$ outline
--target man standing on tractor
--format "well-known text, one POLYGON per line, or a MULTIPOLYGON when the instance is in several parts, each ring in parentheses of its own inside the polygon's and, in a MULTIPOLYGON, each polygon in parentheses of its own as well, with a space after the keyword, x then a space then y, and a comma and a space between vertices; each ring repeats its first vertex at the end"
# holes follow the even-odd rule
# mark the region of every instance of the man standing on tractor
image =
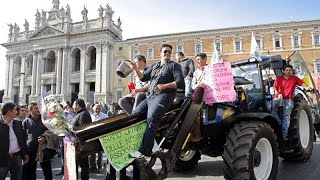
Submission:
POLYGON ((275 94, 274 93, 274 98, 272 104, 272 113, 282 127, 282 132, 284 139, 287 139, 289 126, 290 124, 290 118, 291 112, 294 106, 293 97, 294 99, 294 92, 296 85, 302 86, 306 88, 308 88, 307 86, 301 79, 294 75, 294 71, 292 66, 288 64, 284 66, 284 74, 281 76, 277 77, 273 85, 275 94), (283 115, 282 122, 278 115, 278 107, 283 104, 283 115))

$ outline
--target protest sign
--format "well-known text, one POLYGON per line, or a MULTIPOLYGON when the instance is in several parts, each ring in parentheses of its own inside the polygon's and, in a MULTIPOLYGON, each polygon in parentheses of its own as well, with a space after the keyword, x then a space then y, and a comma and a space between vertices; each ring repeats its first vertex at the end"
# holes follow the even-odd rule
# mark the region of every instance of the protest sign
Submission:
POLYGON ((146 127, 146 121, 143 121, 116 131, 107 134, 103 137, 99 139, 106 155, 110 163, 114 168, 115 170, 119 171, 123 168, 131 163, 134 159, 128 154, 136 151, 140 148, 145 131, 146 127))
POLYGON ((233 77, 232 73, 231 64, 228 62, 224 62, 222 63, 218 63, 212 64, 205 66, 204 71, 204 84, 206 85, 205 92, 205 103, 207 104, 211 104, 219 102, 226 102, 235 101, 236 97, 236 93, 234 89, 233 77))

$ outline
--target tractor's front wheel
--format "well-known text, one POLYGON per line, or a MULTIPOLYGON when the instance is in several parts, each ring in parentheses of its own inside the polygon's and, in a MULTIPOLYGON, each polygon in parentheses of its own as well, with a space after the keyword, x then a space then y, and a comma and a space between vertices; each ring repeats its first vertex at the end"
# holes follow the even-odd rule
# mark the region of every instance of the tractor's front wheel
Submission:
POLYGON ((277 174, 278 170, 278 145, 275 134, 272 128, 267 123, 261 122, 253 121, 251 122, 242 122, 236 125, 231 129, 224 147, 224 151, 223 155, 224 163, 225 178, 229 180, 255 179, 259 180, 268 179, 276 179, 277 174))

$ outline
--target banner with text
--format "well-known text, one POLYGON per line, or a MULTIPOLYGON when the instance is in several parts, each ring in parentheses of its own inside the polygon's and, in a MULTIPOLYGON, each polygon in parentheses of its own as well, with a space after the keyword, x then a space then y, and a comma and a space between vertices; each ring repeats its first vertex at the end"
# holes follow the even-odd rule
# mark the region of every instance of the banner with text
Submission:
POLYGON ((99 139, 106 155, 111 164, 114 168, 115 170, 119 171, 123 168, 131 163, 134 159, 128 154, 135 151, 136 151, 140 148, 145 131, 146 127, 146 121, 143 121, 116 131, 107 134, 103 137, 99 139))
POLYGON ((218 63, 212 64, 205 66, 204 73, 204 84, 206 84, 205 93, 205 103, 208 104, 212 104, 218 102, 226 102, 235 101, 236 99, 236 93, 234 89, 234 85, 232 72, 231 65, 229 62, 224 62, 222 63, 218 63))

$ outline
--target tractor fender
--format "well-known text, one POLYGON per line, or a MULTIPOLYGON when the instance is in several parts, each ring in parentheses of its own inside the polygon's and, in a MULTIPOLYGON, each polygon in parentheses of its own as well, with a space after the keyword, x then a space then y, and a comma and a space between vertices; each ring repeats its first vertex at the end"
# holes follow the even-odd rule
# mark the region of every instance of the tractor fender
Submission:
POLYGON ((305 92, 299 88, 296 88, 294 92, 294 95, 295 97, 300 96, 308 103, 308 105, 311 109, 312 114, 313 118, 313 124, 319 124, 320 122, 320 111, 318 107, 314 107, 316 106, 312 103, 311 103, 309 98, 307 94, 305 94, 305 92))
POLYGON ((294 93, 294 95, 295 97, 301 95, 303 98, 304 99, 306 100, 309 106, 312 106, 312 102, 311 104, 308 97, 304 92, 304 91, 299 88, 295 88, 294 93))
POLYGON ((276 119, 274 118, 272 114, 265 112, 245 112, 243 113, 235 114, 223 120, 225 127, 226 125, 229 129, 232 127, 242 121, 262 121, 268 124, 273 128, 275 133, 276 133, 278 141, 281 139, 283 139, 281 127, 280 126, 276 119))

